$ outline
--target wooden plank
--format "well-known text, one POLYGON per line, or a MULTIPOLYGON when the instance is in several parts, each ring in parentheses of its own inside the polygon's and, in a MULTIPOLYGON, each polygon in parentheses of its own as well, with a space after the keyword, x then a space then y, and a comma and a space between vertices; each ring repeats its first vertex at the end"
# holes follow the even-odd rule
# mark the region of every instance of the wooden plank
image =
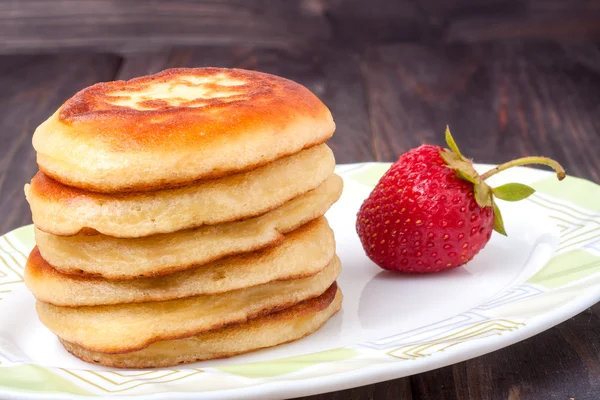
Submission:
POLYGON ((389 381, 357 388, 305 397, 295 399, 298 400, 362 400, 366 399, 381 400, 411 400, 414 398, 409 377, 400 379, 389 381))
POLYGON ((536 38, 569 41, 596 40, 600 39, 600 2, 583 0, 564 1, 558 0, 434 0, 404 1, 378 0, 367 1, 359 0, 325 0, 325 9, 332 25, 333 35, 339 43, 365 44, 398 41, 415 41, 431 43, 439 42, 456 43, 467 42, 471 43, 511 38, 531 39, 536 38))
POLYGON ((443 129, 448 123, 463 153, 480 162, 499 163, 518 156, 540 154, 553 157, 563 163, 569 174, 600 181, 600 160, 594 150, 600 147, 600 120, 597 116, 597 106, 600 102, 600 58, 597 45, 580 45, 571 50, 549 42, 506 43, 469 45, 449 45, 434 47, 419 45, 395 45, 375 47, 369 50, 364 63, 375 143, 379 159, 391 161, 403 152, 424 142, 443 145, 443 129))
POLYGON ((36 127, 47 118, 68 98, 82 88, 98 81, 113 79, 120 61, 118 57, 110 55, 72 55, 68 56, 0 56, 0 85, 3 89, 0 100, 0 172, 0 234, 31 222, 29 207, 24 197, 23 187, 37 171, 34 151, 31 144, 31 137, 36 127))
POLYGON ((411 378, 416 399, 437 399, 441 400, 470 399, 490 400, 501 399, 517 400, 522 399, 561 399, 596 400, 600 390, 600 317, 590 309, 552 329, 504 349, 462 363, 417 375, 411 378))
POLYGON ((274 47, 289 47, 328 39, 329 31, 320 6, 313 1, 259 0, 190 1, 180 0, 130 1, 108 0, 65 0, 57 1, 35 0, 0 0, 0 53, 52 51, 66 49, 78 49, 112 51, 136 51, 162 48, 173 45, 191 45, 249 43, 274 47))
POLYGON ((424 13, 416 1, 365 0, 325 0, 324 6, 332 28, 332 33, 336 42, 342 44, 355 44, 362 45, 370 43, 398 41, 407 41, 426 40, 433 35, 437 35, 441 29, 442 20, 438 18, 431 18, 429 14, 424 13))
POLYGON ((430 14, 444 16, 446 28, 443 34, 443 39, 448 42, 476 42, 514 38, 527 39, 552 39, 564 41, 575 41, 596 40, 600 38, 600 3, 596 1, 575 0, 566 2, 558 0, 491 0, 483 2, 476 0, 455 0, 448 2, 442 2, 435 0, 426 0, 420 5, 430 14))
POLYGON ((475 42, 511 38, 550 38, 564 40, 600 40, 600 2, 585 0, 564 1, 532 0, 462 0, 442 1, 438 0, 410 1, 376 0, 369 1, 353 0, 232 0, 214 1, 156 0, 149 3, 142 0, 64 0, 58 1, 36 0, 0 0, 0 53, 31 52, 47 52, 69 49, 79 49, 123 52, 156 50, 176 45, 247 44, 283 48, 327 41, 333 35, 340 45, 396 41, 447 42, 475 42))
POLYGON ((509 39, 552 39, 560 41, 597 41, 600 37, 600 15, 597 13, 590 15, 565 16, 561 14, 531 18, 511 18, 491 16, 483 18, 469 19, 463 19, 450 23, 444 34, 444 41, 449 42, 467 42, 471 43, 485 41, 509 39))
POLYGON ((175 49, 168 52, 127 56, 119 74, 119 79, 128 79, 132 77, 156 72, 165 68, 214 66, 253 69, 271 73, 291 79, 304 85, 316 94, 331 110, 337 125, 336 133, 329 143, 335 152, 338 163, 369 161, 375 158, 359 56, 351 51, 340 51, 333 48, 325 49, 316 47, 310 50, 296 49, 265 49, 243 46, 231 46, 229 47, 208 47, 188 49, 175 49))

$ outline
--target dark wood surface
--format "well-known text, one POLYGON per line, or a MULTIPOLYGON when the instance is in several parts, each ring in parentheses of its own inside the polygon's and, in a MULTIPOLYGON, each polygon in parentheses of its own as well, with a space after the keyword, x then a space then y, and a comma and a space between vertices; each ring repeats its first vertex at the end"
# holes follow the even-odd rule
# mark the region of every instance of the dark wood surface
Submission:
POLYGON ((399 41, 435 41, 447 43, 464 42, 471 43, 514 38, 550 38, 567 41, 596 40, 600 39, 600 2, 596 0, 295 0, 156 0, 149 1, 127 0, 0 0, 0 54, 61 51, 79 49, 102 51, 152 51, 176 45, 224 45, 241 43, 282 48, 293 46, 308 46, 332 40, 339 44, 363 44, 399 41))
MULTIPOLYGON (((92 10, 81 17, 93 27, 74 31, 70 38, 51 30, 77 18, 77 10, 50 21, 38 21, 42 12, 50 12, 45 1, 23 1, 27 6, 15 11, 14 2, 0 1, 0 61, 0 234, 32 221, 23 194, 23 186, 37 170, 30 140, 35 127, 76 91, 96 81, 128 78, 169 67, 210 65, 256 69, 288 77, 308 86, 332 109, 338 128, 331 145, 339 163, 394 160, 399 154, 424 142, 442 144, 443 127, 449 123, 462 151, 480 162, 496 163, 520 155, 537 153, 558 159, 570 174, 600 182, 600 37, 599 2, 464 0, 449 3, 432 1, 398 3, 376 0, 368 10, 361 1, 302 1, 294 5, 296 14, 283 10, 281 3, 228 1, 199 12, 182 1, 173 1, 166 14, 183 23, 181 31, 164 29, 150 32, 134 25, 155 18, 165 23, 161 17, 118 1, 110 2, 114 8, 129 7, 125 20, 95 10, 100 1, 88 1, 92 10), (225 24, 219 35, 204 36, 217 24, 225 24), (12 52, 46 53, 59 49, 57 54, 5 54, 12 52), (138 51, 116 55, 125 48, 138 51), (34 31, 44 25, 43 36, 34 31), (27 23, 36 27, 27 33, 27 23), (64 52, 85 47, 86 51, 64 52), (187 22, 177 16, 190 15, 187 22), (197 16, 203 23, 191 23, 197 16)), ((355 389, 303 398, 307 400, 346 399, 555 399, 600 400, 600 303, 554 328, 508 348, 435 371, 355 389)), ((61 0, 58 15, 75 3, 61 0)))
POLYGON ((326 23, 320 6, 315 7, 311 1, 259 0, 230 0, 208 1, 164 0, 143 1, 119 0, 0 0, 0 53, 53 51, 59 49, 91 49, 105 51, 137 51, 162 48, 176 44, 224 44, 241 42, 279 47, 287 47, 325 39, 330 36, 329 27, 326 23))

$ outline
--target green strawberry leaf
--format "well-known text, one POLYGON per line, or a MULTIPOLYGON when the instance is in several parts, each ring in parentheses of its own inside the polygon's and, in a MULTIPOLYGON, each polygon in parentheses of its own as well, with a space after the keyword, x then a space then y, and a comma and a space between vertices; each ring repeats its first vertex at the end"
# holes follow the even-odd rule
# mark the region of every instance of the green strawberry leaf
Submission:
POLYGON ((453 138, 449 129, 449 126, 447 125, 445 133, 445 139, 447 144, 449 148, 461 158, 463 158, 461 153, 460 152, 456 143, 453 138))
POLYGON ((493 230, 505 236, 507 236, 504 226, 503 217, 502 219, 501 213, 495 202, 493 202, 494 225, 494 226, 493 230))
POLYGON ((517 201, 522 200, 532 195, 536 190, 524 184, 518 183, 510 183, 492 189, 493 194, 498 198, 507 201, 517 201))
POLYGON ((440 151, 440 155, 445 162, 450 166, 460 162, 463 162, 461 158, 455 153, 452 151, 448 149, 443 149, 441 150, 440 151))
POLYGON ((460 170, 456 170, 456 173, 458 177, 462 179, 472 183, 476 186, 479 182, 475 178, 460 170))
POLYGON ((456 153, 447 149, 440 150, 440 155, 447 165, 447 167, 455 171, 456 171, 458 177, 474 184, 478 184, 482 182, 477 172, 474 168, 471 162, 462 158, 456 153))
POLYGON ((474 197, 477 204, 481 207, 488 207, 493 205, 493 199, 490 192, 490 188, 484 183, 483 182, 474 185, 474 197))

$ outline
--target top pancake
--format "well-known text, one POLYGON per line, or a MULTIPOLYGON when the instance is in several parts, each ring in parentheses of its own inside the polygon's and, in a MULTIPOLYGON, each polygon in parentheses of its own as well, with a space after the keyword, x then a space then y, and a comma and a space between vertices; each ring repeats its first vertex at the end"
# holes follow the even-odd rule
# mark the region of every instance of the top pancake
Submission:
POLYGON ((168 69, 157 74, 124 81, 99 83, 82 90, 70 99, 35 131, 33 142, 39 167, 44 173, 65 184, 89 190, 108 193, 157 189, 182 185, 197 180, 214 178, 252 169, 325 141, 332 135, 335 126, 328 108, 306 88, 294 82, 268 74, 236 69, 205 68, 168 69))

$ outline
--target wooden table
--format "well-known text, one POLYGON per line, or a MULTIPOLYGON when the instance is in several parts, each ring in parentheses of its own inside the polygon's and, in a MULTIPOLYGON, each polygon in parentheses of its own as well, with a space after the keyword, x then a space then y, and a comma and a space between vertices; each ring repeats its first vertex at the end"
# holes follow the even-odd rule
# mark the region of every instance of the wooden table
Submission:
MULTIPOLYGON (((442 144, 444 127, 448 123, 463 152, 481 162, 498 163, 514 157, 532 154, 548 155, 562 162, 569 174, 600 182, 600 51, 597 18, 585 12, 585 18, 575 21, 570 13, 559 24, 535 20, 525 28, 515 18, 498 26, 487 20, 449 19, 445 26, 439 15, 427 19, 429 25, 405 23, 409 17, 394 8, 379 12, 377 23, 359 18, 355 8, 338 9, 330 8, 326 18, 335 28, 326 41, 316 39, 327 28, 313 22, 311 30, 304 29, 300 20, 291 27, 299 32, 311 32, 310 44, 290 45, 290 36, 267 30, 246 43, 223 40, 203 46, 184 47, 186 41, 171 38, 178 46, 165 45, 163 35, 160 48, 144 48, 143 43, 136 43, 137 52, 119 56, 106 50, 128 41, 101 40, 86 50, 80 48, 86 37, 75 35, 55 53, 39 34, 36 42, 26 36, 31 30, 24 21, 10 20, 18 32, 21 26, 23 35, 6 36, 7 26, 0 24, 0 31, 7 39, 0 55, 0 234, 32 221, 23 193, 23 186, 36 172, 35 156, 30 142, 34 128, 76 91, 95 82, 127 78, 179 66, 217 66, 256 69, 294 79, 312 89, 331 109, 338 127, 331 144, 339 163, 394 160, 399 154, 424 142, 442 144), (592 30, 594 41, 563 40, 565 35, 585 40, 592 30), (35 45, 48 54, 27 55, 35 45), (404 18, 401 28, 390 29, 393 21, 404 18), (446 40, 439 40, 438 26, 443 26, 446 40), (65 54, 64 47, 78 49, 65 54), (409 40, 417 33, 422 40, 409 40), (513 31, 522 32, 516 40, 513 31)), ((554 399, 600 399, 600 303, 544 333, 509 347, 462 363, 410 377, 349 390, 304 398, 309 399, 554 399)), ((303 4, 318 16, 322 2, 306 0, 303 4)), ((437 9, 427 0, 423 7, 437 9)), ((65 38, 56 37, 54 45, 65 38)))

